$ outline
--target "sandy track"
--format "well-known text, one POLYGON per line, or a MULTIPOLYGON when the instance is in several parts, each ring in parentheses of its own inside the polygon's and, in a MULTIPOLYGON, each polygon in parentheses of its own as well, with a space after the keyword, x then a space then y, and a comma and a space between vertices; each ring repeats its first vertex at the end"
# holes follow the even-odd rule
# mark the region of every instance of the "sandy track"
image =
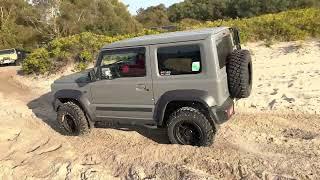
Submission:
MULTIPOLYGON (((211 147, 199 148, 187 146, 169 145, 164 131, 145 128, 122 127, 114 128, 98 128, 85 137, 66 137, 59 134, 59 129, 55 121, 55 113, 51 110, 50 101, 50 95, 46 93, 48 86, 39 89, 42 83, 35 84, 36 80, 31 80, 16 76, 16 67, 0 67, 0 97, 2 101, 0 107, 0 179, 6 179, 12 177, 16 179, 170 179, 243 179, 272 179, 276 178, 299 179, 320 179, 320 130, 319 115, 307 112, 295 114, 287 110, 288 107, 296 108, 300 106, 301 101, 308 101, 302 96, 297 96, 306 92, 301 90, 293 93, 296 102, 284 105, 277 103, 274 108, 287 111, 279 111, 267 112, 269 98, 268 94, 273 92, 272 88, 258 88, 260 84, 269 83, 266 73, 258 72, 256 78, 261 79, 254 89, 263 93, 265 99, 257 101, 259 97, 255 91, 251 99, 237 103, 241 110, 231 121, 223 125, 216 136, 215 144, 211 147), (263 74, 265 79, 261 78, 263 74)), ((254 47, 250 48, 255 50, 255 63, 259 69, 264 65, 259 54, 265 47, 254 47)), ((276 73, 273 79, 277 82, 281 80, 276 73)), ((270 64, 271 68, 276 68, 278 64, 270 64)), ((306 55, 315 56, 309 53, 301 57, 306 59, 306 55)), ((315 62, 312 67, 320 67, 315 62)), ((273 86, 282 86, 275 82, 273 86)), ((274 47, 272 53, 278 50, 274 47)), ((281 102, 280 96, 276 101, 281 102)), ((278 91, 285 91, 282 87, 278 91)), ((318 105, 313 103, 311 107, 318 105)), ((287 76, 291 76, 289 71, 287 76)))

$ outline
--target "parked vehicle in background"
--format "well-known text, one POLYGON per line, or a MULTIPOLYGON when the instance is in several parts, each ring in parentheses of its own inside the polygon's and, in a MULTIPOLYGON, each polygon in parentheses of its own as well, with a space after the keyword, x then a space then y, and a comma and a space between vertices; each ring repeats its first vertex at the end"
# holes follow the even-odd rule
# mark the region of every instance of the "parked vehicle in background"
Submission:
POLYGON ((250 52, 241 48, 238 29, 225 27, 152 35, 130 39, 110 44, 101 49, 95 68, 87 72, 83 72, 63 77, 55 81, 51 86, 54 97, 53 105, 57 115, 57 119, 66 135, 81 135, 86 133, 99 121, 109 121, 124 124, 153 126, 167 129, 169 138, 172 143, 177 144, 200 146, 208 146, 212 144, 219 125, 230 119, 234 114, 234 100, 249 97, 251 93, 252 83, 252 64, 250 52))
POLYGON ((22 50, 16 49, 6 49, 4 50, 0 50, 0 65, 7 64, 11 64, 20 65, 20 64, 24 58, 25 60, 27 52, 22 50))

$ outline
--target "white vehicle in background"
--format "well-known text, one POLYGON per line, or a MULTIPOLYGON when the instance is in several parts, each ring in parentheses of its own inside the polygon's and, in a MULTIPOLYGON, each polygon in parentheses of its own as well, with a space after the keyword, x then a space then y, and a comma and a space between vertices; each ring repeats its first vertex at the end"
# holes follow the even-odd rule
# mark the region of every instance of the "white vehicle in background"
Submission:
POLYGON ((14 63, 15 65, 19 65, 20 57, 21 52, 16 50, 17 49, 7 49, 3 50, 0 50, 0 65, 7 64, 12 64, 14 63))

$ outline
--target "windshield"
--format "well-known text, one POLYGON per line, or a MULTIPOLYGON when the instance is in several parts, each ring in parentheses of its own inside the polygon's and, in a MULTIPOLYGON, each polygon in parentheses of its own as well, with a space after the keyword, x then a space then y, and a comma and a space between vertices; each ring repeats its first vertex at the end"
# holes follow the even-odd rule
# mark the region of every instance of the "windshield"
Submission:
POLYGON ((11 50, 0 50, 0 55, 13 54, 15 53, 15 50, 13 49, 9 49, 11 50))

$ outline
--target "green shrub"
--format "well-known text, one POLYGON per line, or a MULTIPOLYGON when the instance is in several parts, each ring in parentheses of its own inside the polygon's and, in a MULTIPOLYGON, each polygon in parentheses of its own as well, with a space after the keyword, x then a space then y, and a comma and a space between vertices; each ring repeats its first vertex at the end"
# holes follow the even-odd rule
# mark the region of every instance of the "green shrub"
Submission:
POLYGON ((94 62, 96 56, 100 48, 106 44, 125 39, 145 35, 156 34, 160 32, 149 30, 145 30, 141 32, 136 34, 128 34, 115 36, 111 37, 109 36, 99 35, 88 32, 83 33, 67 37, 59 38, 54 39, 48 44, 46 48, 40 48, 33 51, 25 62, 23 66, 23 71, 28 74, 40 74, 51 73, 56 72, 64 67, 69 64, 75 64, 75 71, 81 71, 87 68, 90 64, 94 62))
POLYGON ((250 18, 239 19, 221 20, 209 22, 199 23, 193 26, 189 26, 184 24, 180 25, 180 29, 192 29, 212 27, 223 26, 236 27, 240 29, 241 33, 241 38, 243 42, 264 40, 271 41, 283 41, 302 40, 308 37, 320 37, 320 9, 316 8, 308 8, 310 9, 293 10, 279 13, 275 14, 271 14, 250 18))
POLYGON ((44 48, 39 48, 32 52, 23 63, 22 66, 22 70, 27 74, 44 74, 51 71, 50 70, 52 65, 52 63, 49 58, 49 52, 44 48))
POLYGON ((86 69, 87 69, 88 65, 87 63, 83 62, 78 62, 80 63, 76 63, 75 68, 76 71, 82 71, 86 69))

